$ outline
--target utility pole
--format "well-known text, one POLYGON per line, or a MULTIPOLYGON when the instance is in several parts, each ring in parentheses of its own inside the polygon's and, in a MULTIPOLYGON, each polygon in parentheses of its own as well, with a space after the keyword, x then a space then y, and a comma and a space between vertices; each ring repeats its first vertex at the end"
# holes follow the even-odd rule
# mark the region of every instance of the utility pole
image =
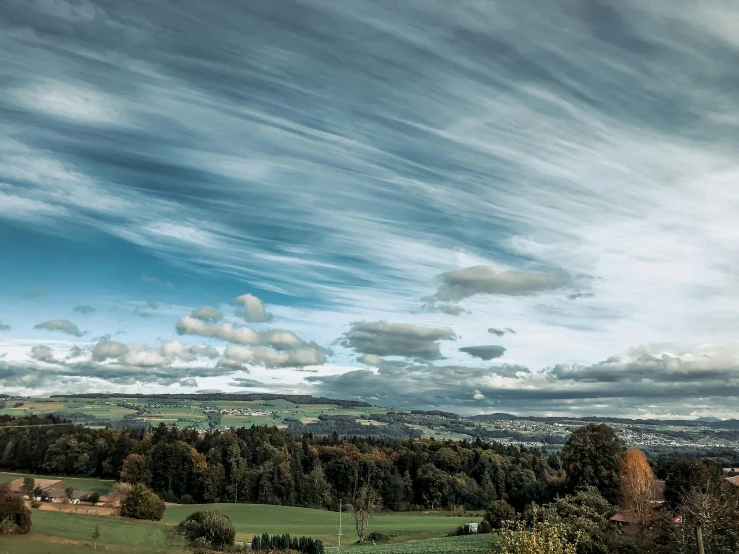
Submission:
POLYGON ((340 499, 339 520, 338 546, 340 552, 341 545, 342 527, 342 505, 343 499, 340 499))

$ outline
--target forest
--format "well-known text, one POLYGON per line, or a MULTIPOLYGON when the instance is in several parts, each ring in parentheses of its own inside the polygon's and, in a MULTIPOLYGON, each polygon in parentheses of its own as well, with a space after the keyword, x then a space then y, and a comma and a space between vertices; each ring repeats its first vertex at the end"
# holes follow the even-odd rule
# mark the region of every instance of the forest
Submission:
POLYGON ((203 502, 254 502, 334 509, 342 498, 349 498, 361 487, 368 486, 379 493, 384 509, 407 510, 448 507, 485 508, 492 500, 503 499, 520 509, 530 502, 542 502, 555 496, 556 461, 551 462, 535 449, 474 442, 437 441, 433 439, 397 439, 382 437, 340 438, 337 434, 321 437, 306 434, 301 436, 275 427, 255 427, 203 433, 161 424, 151 432, 141 429, 91 429, 67 423, 53 416, 14 419, 4 415, 0 420, 0 468, 11 471, 59 475, 91 476, 145 484, 167 501, 184 503, 203 502))

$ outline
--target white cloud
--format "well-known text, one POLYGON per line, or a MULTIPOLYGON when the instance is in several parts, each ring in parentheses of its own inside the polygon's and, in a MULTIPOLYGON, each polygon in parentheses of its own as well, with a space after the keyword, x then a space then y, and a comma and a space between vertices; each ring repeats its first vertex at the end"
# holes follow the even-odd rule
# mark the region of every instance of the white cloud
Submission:
POLYGON ((195 310, 191 313, 191 317, 210 323, 217 322, 223 318, 222 314, 216 309, 210 306, 201 306, 195 310))
POLYGON ((45 345, 36 345, 31 350, 30 357, 36 360, 48 362, 53 361, 54 357, 53 349, 45 345))
POLYGON ((198 319, 188 316, 184 316, 177 322, 176 329, 179 335, 196 335, 207 337, 217 338, 238 344, 257 345, 261 342, 258 333, 247 327, 237 327, 230 323, 225 323, 218 325, 209 325, 198 319))
POLYGON ((251 294, 244 294, 233 299, 233 303, 241 308, 239 311, 239 316, 249 322, 263 322, 269 320, 269 315, 266 314, 264 306, 261 300, 257 297, 251 294))

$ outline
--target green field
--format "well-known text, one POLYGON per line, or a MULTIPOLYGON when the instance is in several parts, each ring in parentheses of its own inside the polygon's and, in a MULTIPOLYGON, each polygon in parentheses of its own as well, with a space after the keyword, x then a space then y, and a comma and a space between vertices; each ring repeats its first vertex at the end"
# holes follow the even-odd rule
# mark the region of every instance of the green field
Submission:
POLYGON ((330 548, 326 551, 331 554, 379 554, 482 554, 490 552, 494 536, 487 534, 456 537, 449 537, 410 541, 403 543, 371 544, 342 546, 341 549, 335 548, 330 548))
POLYGON ((182 546, 182 540, 173 534, 173 529, 160 523, 130 520, 109 516, 97 516, 34 510, 32 514, 33 524, 31 535, 11 537, 0 537, 0 554, 53 554, 92 550, 91 536, 95 526, 99 525, 100 535, 98 549, 102 551, 106 550, 122 554, 137 553, 179 552, 182 546))
MULTIPOLYGON (((176 525, 192 512, 204 509, 213 509, 226 513, 231 517, 237 532, 237 540, 250 541, 254 535, 263 533, 276 534, 288 533, 294 536, 309 536, 322 539, 327 546, 338 544, 339 513, 322 510, 282 506, 242 504, 209 504, 207 505, 184 505, 168 506, 164 516, 164 521, 169 524, 176 525)), ((393 536, 402 541, 443 536, 465 522, 478 521, 480 516, 455 517, 448 512, 403 512, 401 513, 380 513, 370 517, 369 532, 376 531, 393 536)), ((343 540, 346 544, 356 542, 357 538, 351 513, 344 513, 343 518, 343 540)))
MULTIPOLYGON (((162 523, 131 520, 112 516, 97 516, 33 510, 33 533, 20 537, 0 537, 0 554, 53 554, 89 549, 92 545, 90 538, 96 524, 100 530, 99 549, 124 554, 143 552, 147 554, 182 551, 182 540, 174 531, 174 526, 195 510, 214 509, 229 514, 237 530, 237 539, 249 542, 254 535, 266 532, 272 534, 289 533, 294 536, 304 535, 322 539, 327 546, 337 545, 338 513, 325 511, 291 507, 256 505, 211 504, 207 505, 176 505, 168 506, 162 523)), ((344 516, 342 552, 353 554, 363 551, 380 554, 399 553, 417 553, 440 554, 448 552, 472 553, 485 552, 490 545, 490 536, 447 538, 443 536, 463 522, 478 520, 479 516, 455 517, 445 513, 417 513, 379 513, 370 519, 369 531, 376 531, 393 536, 391 544, 354 546, 357 540, 350 513, 344 516)))
POLYGON ((77 490, 96 492, 103 494, 109 492, 115 481, 111 480, 105 480, 89 478, 79 478, 59 477, 44 475, 40 475, 0 472, 0 483, 8 482, 20 478, 24 478, 28 477, 36 479, 61 479, 64 488, 71 487, 77 490))

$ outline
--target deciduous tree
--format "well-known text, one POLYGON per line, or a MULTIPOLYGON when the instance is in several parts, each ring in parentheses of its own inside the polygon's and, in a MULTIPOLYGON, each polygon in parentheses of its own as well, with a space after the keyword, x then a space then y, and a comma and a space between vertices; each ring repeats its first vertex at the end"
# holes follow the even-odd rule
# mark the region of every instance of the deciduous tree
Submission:
POLYGON ((137 519, 160 520, 163 516, 165 509, 165 504, 155 493, 142 484, 136 484, 128 496, 121 505, 120 515, 124 517, 129 517, 137 519))
POLYGON ((622 458, 619 471, 620 484, 619 501, 621 509, 642 526, 654 517, 655 479, 653 472, 644 454, 636 448, 632 448, 622 458))
POLYGON ((624 443, 615 434, 612 428, 608 425, 590 423, 573 432, 563 449, 561 455, 563 467, 566 473, 566 485, 570 491, 589 486, 595 487, 605 499, 612 503, 617 502, 619 490, 619 467, 624 443))
POLYGON ((362 485, 353 497, 351 506, 354 517, 356 530, 360 543, 365 541, 370 516, 380 508, 381 504, 381 498, 378 492, 372 487, 368 485, 362 485))
POLYGON ((193 512, 184 520, 179 525, 180 531, 192 544, 202 538, 210 547, 218 548, 233 545, 235 536, 235 529, 229 516, 220 512, 209 510, 193 512))
POLYGON ((25 534, 30 532, 32 523, 31 513, 21 497, 11 493, 8 484, 0 484, 0 535, 11 534, 25 534))

